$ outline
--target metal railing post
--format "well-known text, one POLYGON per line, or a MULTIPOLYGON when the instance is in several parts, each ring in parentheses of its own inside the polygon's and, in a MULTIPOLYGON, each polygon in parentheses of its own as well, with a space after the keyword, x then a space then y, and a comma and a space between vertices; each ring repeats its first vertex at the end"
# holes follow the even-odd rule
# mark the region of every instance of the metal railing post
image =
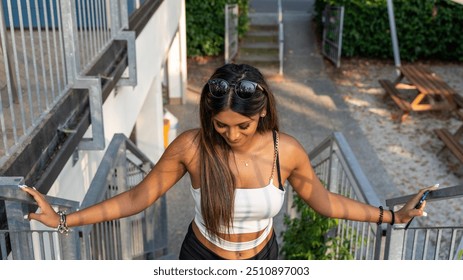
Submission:
POLYGON ((89 101, 91 116, 92 134, 92 138, 83 138, 79 145, 79 149, 84 150, 101 150, 105 148, 104 126, 103 115, 103 108, 102 110, 103 103, 102 96, 101 79, 98 77, 78 77, 75 81, 74 88, 79 89, 89 89, 89 101))
POLYGON ((282 5, 281 0, 278 0, 278 13, 279 33, 279 75, 283 75, 284 51, 284 31, 283 16, 282 5))
POLYGON ((128 8, 127 1, 120 0, 118 1, 110 1, 111 31, 112 37, 117 40, 123 40, 127 42, 127 49, 128 69, 129 77, 122 77, 118 82, 118 86, 135 86, 137 83, 136 58, 136 44, 135 46, 136 35, 134 31, 127 31, 129 25, 128 18, 128 8))
MULTIPOLYGON (((12 75, 13 71, 13 67, 11 64, 10 58, 12 57, 10 45, 8 44, 6 27, 6 23, 4 18, 4 14, 3 5, 0 5, 0 40, 1 42, 0 47, 0 51, 2 51, 4 59, 4 63, 7 65, 5 69, 6 73, 7 86, 11 91, 11 95, 15 98, 17 94, 16 81, 15 77, 16 76, 12 75)), ((11 29, 11 22, 10 27, 11 29)))
POLYGON ((77 27, 76 0, 60 0, 61 8, 61 23, 65 52, 64 50, 65 57, 66 75, 68 83, 75 84, 77 78, 81 70, 80 59, 79 61, 80 53, 79 46, 77 38, 77 27))

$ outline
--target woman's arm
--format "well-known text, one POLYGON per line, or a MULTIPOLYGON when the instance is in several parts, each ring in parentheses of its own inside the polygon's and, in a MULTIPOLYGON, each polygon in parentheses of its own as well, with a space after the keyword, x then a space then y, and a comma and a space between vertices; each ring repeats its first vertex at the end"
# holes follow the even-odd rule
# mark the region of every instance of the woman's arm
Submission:
MULTIPOLYGON (((302 146, 298 145, 292 145, 292 156, 294 164, 288 180, 295 191, 307 204, 320 214, 329 217, 368 222, 378 222, 380 219, 380 210, 378 206, 369 205, 329 191, 325 188, 316 175, 312 167, 310 160, 302 146)), ((421 190, 397 212, 395 212, 394 223, 406 223, 413 217, 423 215, 424 204, 419 210, 414 207, 425 190, 432 190, 437 188, 433 186, 421 190)), ((387 223, 392 223, 392 213, 388 210, 384 210, 382 216, 382 222, 387 223)))
MULTIPOLYGON (((133 215, 142 211, 148 207, 164 194, 184 176, 186 172, 185 162, 190 162, 189 156, 194 153, 194 149, 184 148, 193 145, 194 130, 182 134, 170 144, 160 159, 149 173, 138 185, 127 191, 106 200, 84 209, 68 214, 66 218, 67 225, 70 227, 90 224, 117 219, 133 215)), ((59 224, 59 216, 45 199, 36 189, 26 187, 22 189, 30 194, 36 200, 41 211, 37 213, 30 213, 28 218, 36 220, 50 227, 57 227, 59 224)))

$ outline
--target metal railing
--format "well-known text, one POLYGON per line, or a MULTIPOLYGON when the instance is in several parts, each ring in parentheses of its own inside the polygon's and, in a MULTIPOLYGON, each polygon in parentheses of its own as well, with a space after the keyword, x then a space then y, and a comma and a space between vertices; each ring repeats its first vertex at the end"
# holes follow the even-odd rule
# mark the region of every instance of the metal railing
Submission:
MULTIPOLYGON (((17 186, 24 183, 22 177, 0 177, 0 200, 5 200, 5 206, 8 222, 8 230, 0 230, 0 260, 22 260, 45 259, 80 259, 80 251, 77 245, 78 238, 78 233, 74 230, 68 235, 59 234, 56 230, 46 229, 31 229, 31 223, 27 220, 23 216, 37 208, 34 200, 17 186)), ((79 205, 77 201, 72 201, 49 196, 45 196, 48 202, 57 210, 66 211, 67 213, 76 211, 79 205)))
MULTIPOLYGON (((347 142, 341 132, 335 132, 329 137, 328 137, 309 153, 310 158, 315 171, 328 190, 372 205, 381 205, 380 201, 362 170, 347 142)), ((356 259, 380 259, 381 251, 382 228, 373 223, 367 223, 344 220, 340 220, 334 234, 340 238, 340 242, 349 241, 351 245, 349 253, 356 259)))
POLYGON ((278 0, 278 17, 279 43, 279 75, 283 75, 283 71, 284 53, 284 33, 283 14, 282 4, 281 0, 278 0))
MULTIPOLYGON (((166 199, 164 195, 151 206, 139 214, 119 220, 102 223, 81 228, 83 245, 83 259, 157 259, 167 254, 167 216, 166 199)), ((128 139, 122 134, 115 134, 95 175, 88 191, 82 203, 81 208, 89 206, 125 191, 139 183, 152 167, 150 160, 128 139)))
POLYGON ((344 6, 333 6, 327 5, 323 13, 323 23, 322 54, 339 68, 341 63, 342 45, 343 28, 344 16, 344 6))
MULTIPOLYGON (((89 260, 100 259, 157 259, 167 255, 167 220, 166 197, 162 197, 151 206, 137 215, 113 221, 73 228, 68 236, 60 234, 55 230, 47 229, 31 229, 31 223, 22 217, 30 211, 30 205, 35 205, 33 199, 17 187, 22 183, 22 178, 13 178, 1 177, 0 199, 5 200, 9 229, 0 231, 0 251, 1 259, 16 259, 20 260, 35 259, 85 259, 89 260)), ((94 204, 131 188, 141 181, 153 166, 149 160, 131 141, 121 134, 116 134, 109 145, 95 176, 85 197, 80 207, 77 202, 47 196, 48 201, 58 209, 70 213, 94 204)))
POLYGON ((235 57, 238 53, 238 27, 239 9, 238 4, 225 4, 225 26, 224 59, 225 63, 230 63, 235 57))
MULTIPOLYGON (((455 223, 436 227, 432 222, 418 227, 412 225, 408 230, 404 230, 404 225, 400 224, 392 226, 383 224, 379 227, 374 223, 369 223, 340 220, 334 234, 342 242, 347 241, 350 245, 350 254, 355 259, 365 260, 378 259, 463 259, 463 225, 458 224, 458 218, 455 223)), ((347 142, 341 133, 335 132, 309 153, 315 172, 330 191, 373 205, 382 205, 378 197, 362 170, 347 142)), ((461 199, 463 195, 463 185, 434 190, 427 200, 429 208, 438 200, 444 200, 447 205, 450 200, 461 199)), ((408 201, 414 195, 409 195, 386 200, 386 206, 392 209, 408 201)), ((462 215, 456 213, 457 217, 462 215)))
MULTIPOLYGON (((449 219, 445 219, 442 226, 436 226, 434 221, 427 219, 421 219, 421 225, 415 226, 414 222, 406 231, 402 225, 388 226, 387 232, 385 258, 390 259, 415 260, 444 260, 463 259, 463 225, 458 224, 458 219, 454 223, 449 219)), ((438 189, 430 193, 427 199, 427 209, 432 207, 440 200, 445 200, 445 206, 450 205, 450 200, 459 200, 458 205, 461 205, 463 194, 463 184, 451 187, 438 189)), ((386 200, 386 205, 391 209, 405 203, 412 196, 405 196, 386 200)), ((453 213, 457 216, 461 217, 461 213, 453 213)))
MULTIPOLYGON (((126 40, 129 47, 133 51, 128 55, 132 65, 128 69, 134 69, 134 61, 133 48, 134 34, 128 31, 128 15, 129 9, 127 1, 86 0, 74 0, 24 1, 4 0, 0 6, 0 147, 0 165, 19 149, 24 140, 42 121, 70 88, 87 88, 98 91, 93 84, 102 84, 98 81, 106 77, 85 78, 87 71, 99 58, 114 40, 126 40)), ((92 107, 98 115, 98 98, 92 97, 92 107)), ((94 122, 94 132, 101 130, 101 124, 94 122)), ((130 83, 134 82, 133 70, 130 70, 130 83)), ((96 96, 98 92, 91 95, 96 96)))

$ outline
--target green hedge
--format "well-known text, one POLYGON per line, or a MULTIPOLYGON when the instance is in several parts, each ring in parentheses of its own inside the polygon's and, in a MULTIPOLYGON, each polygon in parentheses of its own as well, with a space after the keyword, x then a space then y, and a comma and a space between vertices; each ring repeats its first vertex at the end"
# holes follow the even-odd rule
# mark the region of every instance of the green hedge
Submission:
MULTIPOLYGON (((463 6, 448 0, 393 0, 397 34, 399 45, 401 60, 412 61, 419 59, 433 59, 453 61, 463 61, 463 6)), ((380 58, 392 58, 393 56, 386 0, 316 0, 317 22, 321 23, 321 12, 326 4, 337 5, 344 5, 345 9, 342 52, 343 57, 355 57, 353 56, 380 58)))
POLYGON ((224 51, 225 15, 224 9, 226 4, 238 4, 240 13, 239 20, 239 36, 241 36, 246 32, 249 23, 248 14, 248 0, 213 0, 209 1, 199 0, 186 0, 186 7, 187 42, 187 54, 189 57, 200 56, 213 56, 218 55, 224 51))

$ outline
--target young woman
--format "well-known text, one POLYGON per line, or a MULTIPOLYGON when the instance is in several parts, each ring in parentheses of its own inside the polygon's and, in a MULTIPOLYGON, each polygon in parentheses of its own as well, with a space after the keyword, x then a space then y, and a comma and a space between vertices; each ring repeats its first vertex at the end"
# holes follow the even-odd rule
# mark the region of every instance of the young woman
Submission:
POLYGON ((248 65, 227 64, 217 69, 202 90, 200 101, 200 128, 184 132, 171 143, 155 166, 140 184, 128 191, 95 205, 67 215, 55 212, 38 191, 24 186, 25 191, 33 196, 42 212, 29 214, 29 219, 37 220, 48 226, 66 230, 70 227, 96 223, 133 215, 145 209, 165 193, 188 172, 191 180, 191 192, 195 202, 195 216, 189 227, 180 252, 179 259, 278 259, 278 246, 273 228, 273 218, 281 209, 284 199, 286 181, 308 205, 321 214, 330 217, 369 222, 406 223, 413 217, 423 215, 423 207, 415 210, 414 206, 427 188, 422 190, 396 213, 362 203, 326 190, 315 174, 306 152, 297 140, 279 130, 275 99, 261 73, 255 68, 248 65))

